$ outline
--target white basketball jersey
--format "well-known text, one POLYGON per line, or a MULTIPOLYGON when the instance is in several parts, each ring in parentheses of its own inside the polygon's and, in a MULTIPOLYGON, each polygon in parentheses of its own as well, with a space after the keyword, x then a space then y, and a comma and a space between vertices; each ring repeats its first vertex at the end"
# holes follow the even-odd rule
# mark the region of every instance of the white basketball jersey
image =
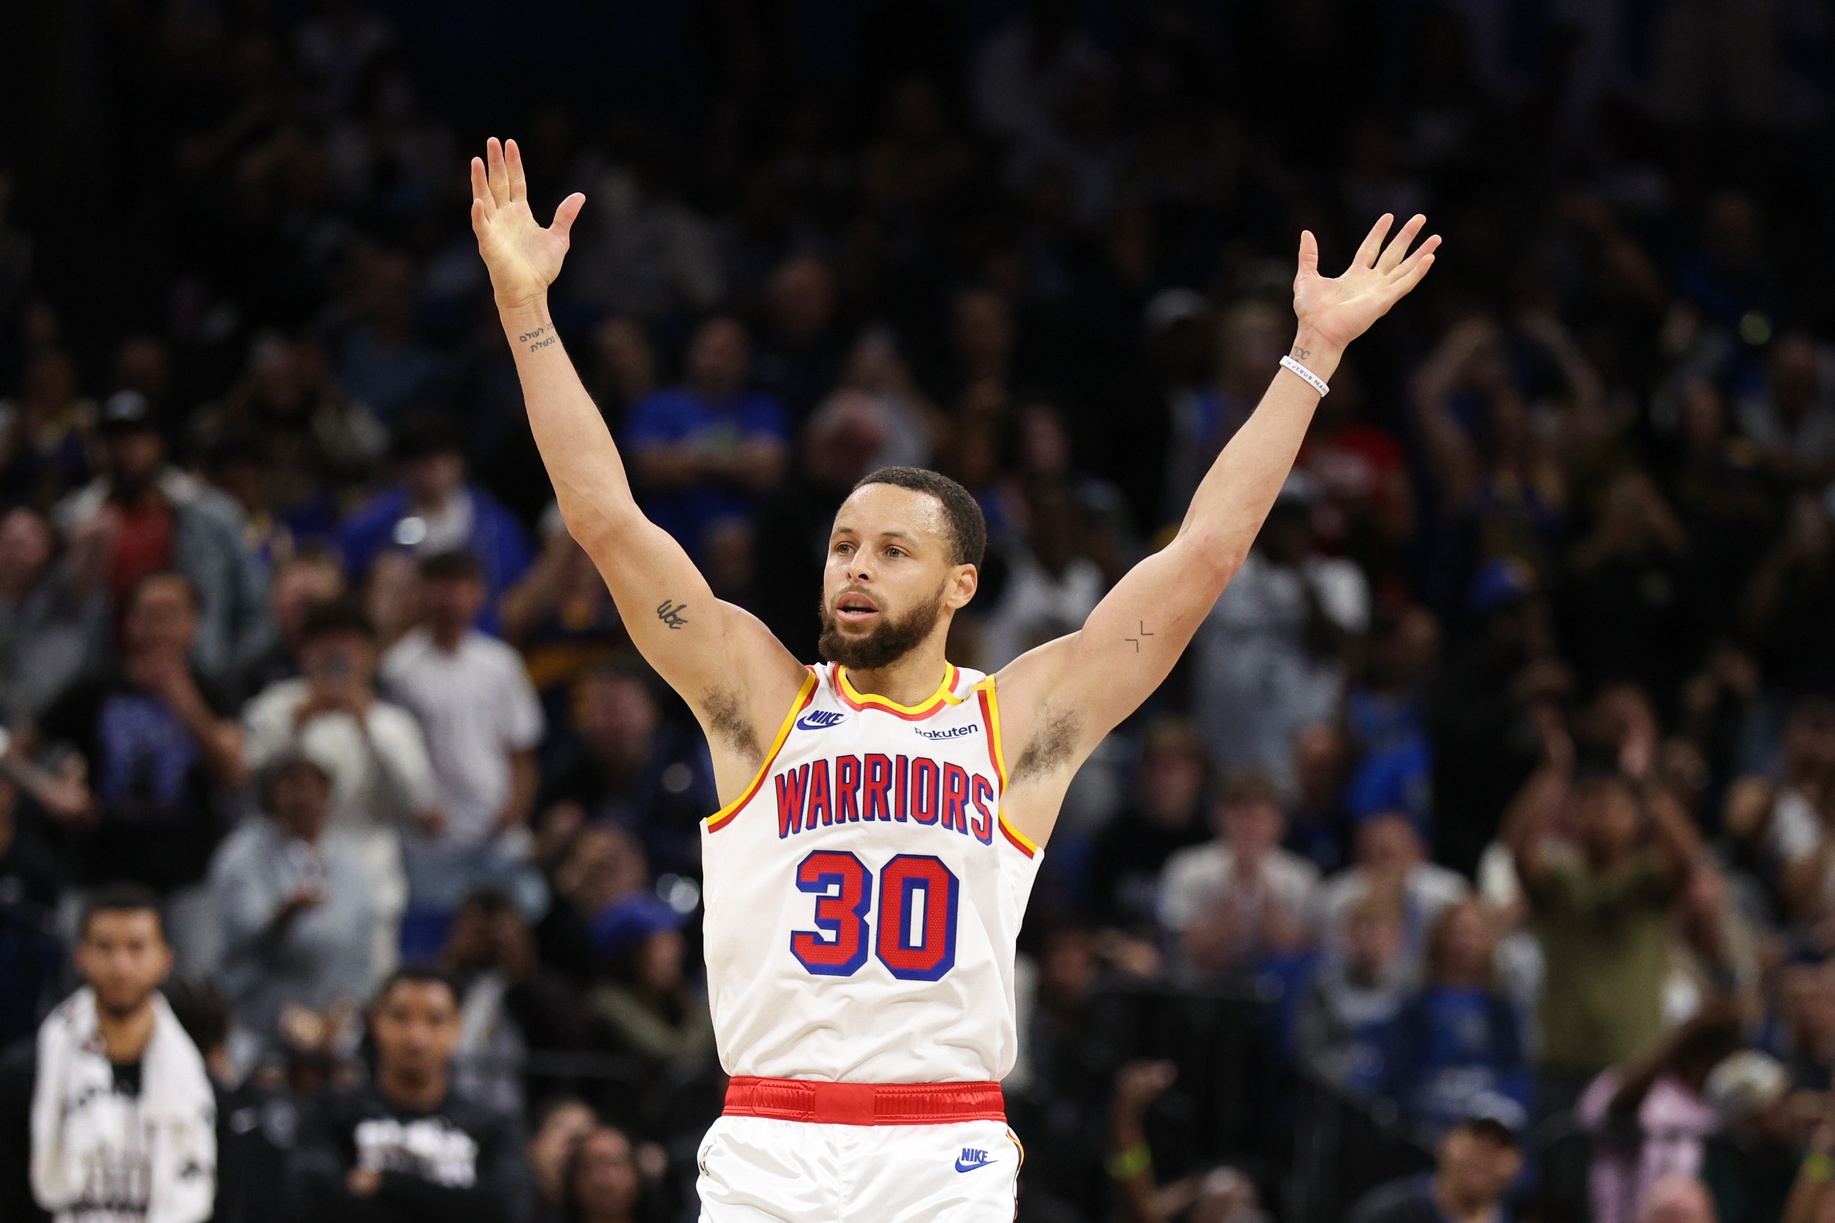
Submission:
POLYGON ((902 706, 855 691, 841 666, 814 666, 751 786, 703 826, 706 958, 711 1008, 722 1065, 730 1075, 888 1083, 1000 1080, 1012 1067, 1017 1053, 1014 989, 1015 942, 1040 860, 1041 850, 1000 818, 1005 776, 993 679, 949 665, 939 690, 921 706, 902 706))

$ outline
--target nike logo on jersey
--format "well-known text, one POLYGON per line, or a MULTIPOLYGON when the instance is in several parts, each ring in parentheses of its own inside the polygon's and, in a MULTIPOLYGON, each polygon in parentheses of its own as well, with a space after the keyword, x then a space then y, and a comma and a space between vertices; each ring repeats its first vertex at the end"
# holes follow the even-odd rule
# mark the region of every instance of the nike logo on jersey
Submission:
POLYGON ((982 1149, 964 1148, 955 1163, 955 1169, 959 1174, 987 1166, 994 1162, 988 1152, 982 1149))
POLYGON ((843 722, 847 716, 841 713, 829 711, 813 711, 800 718, 796 724, 799 729, 814 731, 830 728, 843 722))
POLYGON ((915 733, 921 737, 931 741, 948 740, 962 737, 975 733, 979 728, 979 724, 970 723, 950 728, 935 730, 916 729, 915 733))

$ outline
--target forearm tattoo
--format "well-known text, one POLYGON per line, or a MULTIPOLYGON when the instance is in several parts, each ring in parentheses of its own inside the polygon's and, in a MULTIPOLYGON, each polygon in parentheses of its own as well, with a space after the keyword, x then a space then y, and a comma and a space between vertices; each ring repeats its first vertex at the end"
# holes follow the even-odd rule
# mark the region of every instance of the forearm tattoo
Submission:
POLYGON ((551 345, 557 342, 558 337, 549 326, 542 326, 519 336, 519 341, 526 343, 532 352, 551 345))
POLYGON ((657 607, 657 616, 670 630, 679 630, 688 623, 682 614, 686 609, 686 605, 666 599, 657 607))

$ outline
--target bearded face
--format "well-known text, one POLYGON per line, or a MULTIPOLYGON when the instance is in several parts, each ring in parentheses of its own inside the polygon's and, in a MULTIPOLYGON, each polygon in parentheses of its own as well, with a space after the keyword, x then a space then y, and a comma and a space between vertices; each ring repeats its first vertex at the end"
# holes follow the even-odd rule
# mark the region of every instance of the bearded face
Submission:
POLYGON ((818 644, 822 658, 854 670, 874 670, 890 665, 911 652, 931 634, 943 612, 944 589, 940 587, 930 599, 898 617, 880 609, 864 595, 845 591, 837 602, 838 613, 824 602, 819 609, 823 628, 818 644), (847 617, 850 625, 845 630, 840 618, 847 617))

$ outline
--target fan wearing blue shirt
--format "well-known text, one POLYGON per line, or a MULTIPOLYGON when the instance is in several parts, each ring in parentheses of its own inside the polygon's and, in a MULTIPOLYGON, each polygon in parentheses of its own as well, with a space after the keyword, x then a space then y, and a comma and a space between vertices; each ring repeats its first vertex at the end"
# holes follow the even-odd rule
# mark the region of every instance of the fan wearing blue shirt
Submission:
POLYGON ((653 392, 633 407, 626 440, 639 499, 650 518, 671 533, 698 561, 706 556, 712 529, 727 522, 752 523, 762 497, 781 483, 788 461, 790 432, 777 400, 746 385, 751 356, 749 338, 742 324, 729 317, 715 317, 702 324, 690 341, 685 384, 653 392))

